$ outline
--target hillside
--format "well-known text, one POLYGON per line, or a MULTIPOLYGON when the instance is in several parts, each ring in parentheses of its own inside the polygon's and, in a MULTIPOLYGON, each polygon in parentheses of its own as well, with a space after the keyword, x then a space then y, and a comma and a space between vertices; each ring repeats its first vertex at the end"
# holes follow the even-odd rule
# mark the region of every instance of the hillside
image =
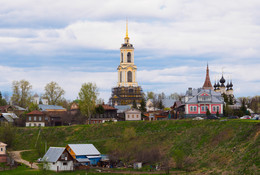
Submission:
MULTIPOLYGON (((229 174, 254 174, 259 171, 260 163, 259 156, 260 140, 260 122, 256 121, 237 120, 223 121, 209 121, 175 120, 177 121, 131 122, 124 122, 74 126, 54 127, 49 127, 43 128, 37 142, 43 148, 46 139, 48 146, 64 146, 69 143, 92 143, 99 149, 102 154, 110 154, 130 163, 139 160, 157 162, 167 162, 169 166, 194 173, 218 173, 222 172, 229 174)), ((35 149, 35 145, 39 132, 39 128, 17 128, 14 145, 12 149, 19 150, 35 149)))

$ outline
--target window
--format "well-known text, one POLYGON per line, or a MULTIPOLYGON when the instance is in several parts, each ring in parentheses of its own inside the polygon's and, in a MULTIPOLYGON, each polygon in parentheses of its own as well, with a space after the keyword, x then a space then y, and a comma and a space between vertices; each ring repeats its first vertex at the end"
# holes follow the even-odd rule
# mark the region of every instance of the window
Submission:
POLYGON ((40 117, 39 115, 39 121, 43 120, 42 119, 41 115, 40 117))
POLYGON ((201 111, 205 111, 204 106, 202 106, 201 109, 201 111))
POLYGON ((67 162, 63 162, 63 165, 66 166, 67 164, 67 162))
POLYGON ((219 111, 219 106, 217 106, 217 111, 219 111))
POLYGON ((3 150, 3 148, 1 148, 1 153, 3 150))
POLYGON ((36 123, 34 123, 34 126, 36 126, 36 123))
POLYGON ((131 53, 129 51, 127 54, 127 62, 130 63, 131 63, 131 53))
POLYGON ((29 123, 29 127, 31 127, 31 123, 29 123))
POLYGON ((41 127, 41 124, 37 125, 40 127, 41 127))
POLYGON ((122 82, 122 72, 120 70, 120 82, 122 82))
POLYGON ((123 53, 121 53, 121 64, 123 61, 123 53))
POLYGON ((132 118, 134 118, 134 115, 132 115, 132 118))
POLYGON ((190 111, 193 112, 193 106, 190 106, 190 111))
POLYGON ((132 72, 130 71, 129 70, 127 74, 128 80, 128 82, 132 82, 132 72))
POLYGON ((216 107, 214 105, 213 107, 213 111, 215 112, 216 111, 216 107))
POLYGON ((48 121, 48 117, 45 117, 45 120, 48 121))
POLYGON ((128 118, 130 118, 130 115, 128 115, 128 118))
POLYGON ((31 121, 31 116, 29 116, 29 121, 31 121))
POLYGON ((198 111, 197 110, 197 107, 195 105, 194 107, 194 112, 198 111))
POLYGON ((35 117, 34 115, 34 121, 38 120, 37 119, 36 115, 35 117))

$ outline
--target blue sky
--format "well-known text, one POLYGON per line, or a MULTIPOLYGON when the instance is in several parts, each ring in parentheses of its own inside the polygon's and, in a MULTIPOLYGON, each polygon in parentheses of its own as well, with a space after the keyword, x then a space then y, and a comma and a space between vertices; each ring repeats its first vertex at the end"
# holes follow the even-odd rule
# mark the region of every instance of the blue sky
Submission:
POLYGON ((135 63, 138 68, 137 78, 144 91, 164 92, 168 95, 175 92, 184 93, 188 87, 198 88, 202 86, 204 82, 207 61, 209 63, 211 80, 213 84, 215 79, 220 76, 223 68, 225 78, 231 77, 233 81, 235 97, 260 95, 260 61, 259 57, 260 43, 260 1, 256 0, 221 0, 217 1, 201 0, 194 1, 190 0, 183 1, 179 0, 132 0, 131 2, 122 0, 98 0, 94 1, 70 0, 41 0, 37 1, 29 0, 14 0, 10 1, 0 0, 0 90, 4 93, 11 92, 12 81, 24 79, 29 80, 33 87, 32 91, 42 95, 44 91, 44 86, 51 81, 56 81, 66 92, 65 97, 71 100, 76 98, 81 86, 84 82, 95 82, 99 88, 100 96, 107 102, 110 96, 112 87, 116 86, 117 80, 117 68, 120 58, 119 50, 125 35, 125 20, 128 16, 129 24, 129 32, 130 42, 135 46, 135 63))

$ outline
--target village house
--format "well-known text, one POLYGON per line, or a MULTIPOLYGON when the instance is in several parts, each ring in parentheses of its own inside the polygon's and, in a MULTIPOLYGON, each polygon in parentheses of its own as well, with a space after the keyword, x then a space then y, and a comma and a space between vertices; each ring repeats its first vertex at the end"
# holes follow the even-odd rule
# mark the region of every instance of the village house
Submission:
POLYGON ((136 121, 141 120, 141 111, 137 109, 131 108, 133 109, 130 109, 126 111, 125 112, 125 121, 136 121))
POLYGON ((125 113, 126 111, 131 109, 131 106, 129 105, 118 105, 114 107, 117 109, 117 120, 120 121, 125 121, 125 113))
POLYGON ((73 159, 72 157, 65 148, 59 147, 50 147, 42 159, 43 164, 44 162, 44 167, 45 169, 59 172, 60 171, 72 171, 74 170, 73 159))
POLYGON ((26 121, 25 125, 26 127, 37 126, 42 126, 40 127, 48 126, 50 121, 50 118, 44 114, 44 113, 37 110, 35 110, 31 112, 26 114, 26 121))
POLYGON ((67 109, 66 109, 61 106, 53 105, 48 105, 40 104, 38 105, 40 110, 40 111, 45 113, 48 117, 49 115, 50 121, 50 126, 59 126, 63 125, 64 121, 64 119, 67 115, 67 109))
POLYGON ((76 162, 83 165, 97 165, 97 164, 101 159, 101 155, 99 151, 97 150, 93 144, 68 144, 66 147, 66 149, 76 162))
POLYGON ((8 156, 6 152, 6 146, 8 145, 2 142, 0 142, 0 163, 7 162, 7 158, 8 156))
MULTIPOLYGON (((117 109, 111 106, 103 104, 104 105, 100 105, 101 108, 105 110, 102 113, 98 112, 97 112, 91 116, 90 124, 101 123, 103 123, 107 121, 117 121, 117 109)), ((98 105, 97 108, 99 107, 98 105)))

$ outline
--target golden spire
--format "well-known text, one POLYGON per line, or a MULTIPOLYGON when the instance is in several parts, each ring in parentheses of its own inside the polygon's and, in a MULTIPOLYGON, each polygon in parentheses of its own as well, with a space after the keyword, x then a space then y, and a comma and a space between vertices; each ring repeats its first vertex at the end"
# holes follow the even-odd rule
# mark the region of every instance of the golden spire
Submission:
POLYGON ((128 35, 128 19, 126 17, 126 37, 124 38, 128 39, 129 38, 128 35))

